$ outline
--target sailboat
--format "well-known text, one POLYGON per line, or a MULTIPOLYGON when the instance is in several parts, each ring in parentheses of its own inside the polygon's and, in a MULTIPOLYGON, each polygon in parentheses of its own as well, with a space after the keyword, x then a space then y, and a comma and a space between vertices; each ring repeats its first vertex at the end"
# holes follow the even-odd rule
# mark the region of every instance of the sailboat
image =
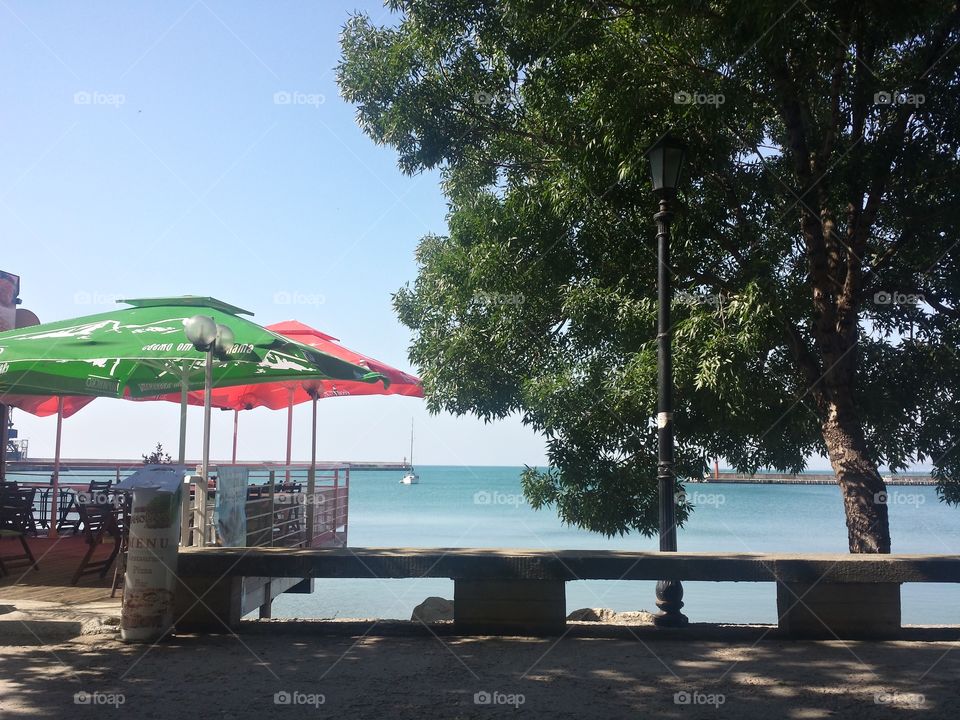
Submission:
POLYGON ((414 468, 413 459, 413 447, 414 437, 413 420, 411 420, 410 454, 410 471, 404 475, 400 481, 400 483, 406 485, 419 484, 419 477, 414 468))

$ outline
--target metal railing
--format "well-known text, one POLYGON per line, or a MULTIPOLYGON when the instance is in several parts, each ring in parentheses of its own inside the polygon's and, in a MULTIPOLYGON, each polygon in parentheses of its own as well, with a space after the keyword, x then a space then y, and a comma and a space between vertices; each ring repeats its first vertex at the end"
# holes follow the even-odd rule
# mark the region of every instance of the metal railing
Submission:
MULTIPOLYGON (((67 461, 61 464, 59 472, 59 482, 61 486, 72 487, 87 486, 91 480, 111 479, 117 482, 131 473, 143 468, 142 462, 132 462, 67 461)), ((40 486, 45 485, 52 485, 54 469, 52 461, 8 461, 7 466, 8 479, 23 484, 40 486)))
MULTIPOLYGON (((182 509, 181 544, 189 546, 207 546, 220 544, 215 513, 216 484, 219 467, 243 468, 248 472, 247 498, 245 502, 246 547, 345 547, 347 543, 350 468, 346 465, 324 463, 317 467, 311 494, 310 465, 306 463, 285 464, 263 463, 211 466, 211 485, 199 493, 201 481, 198 475, 189 476, 185 485, 182 509)), ((112 479, 115 484, 144 466, 141 462, 91 461, 68 460, 61 464, 59 475, 61 494, 85 490, 92 480, 112 479)), ((8 479, 46 492, 37 492, 36 512, 46 519, 51 500, 49 491, 53 481, 53 467, 51 462, 14 462, 8 464, 8 479)))
MULTIPOLYGON (((247 547, 346 547, 347 541, 349 498, 349 467, 329 467, 317 468, 311 493, 309 464, 264 464, 255 465, 237 465, 248 470, 247 498, 244 504, 247 547)), ((197 492, 201 480, 199 476, 189 476, 189 491, 184 494, 184 518, 181 544, 188 546, 208 546, 220 544, 214 505, 214 490, 208 487, 207 492, 197 492), (204 527, 204 533, 197 532, 196 527, 204 527)), ((215 465, 211 470, 212 485, 216 485, 217 469, 215 465)))

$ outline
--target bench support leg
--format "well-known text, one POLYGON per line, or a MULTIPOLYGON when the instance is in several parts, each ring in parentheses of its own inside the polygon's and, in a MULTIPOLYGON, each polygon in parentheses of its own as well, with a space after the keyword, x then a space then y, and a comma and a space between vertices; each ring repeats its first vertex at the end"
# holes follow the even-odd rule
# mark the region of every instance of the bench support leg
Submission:
POLYGON ((272 601, 273 597, 272 592, 272 585, 269 581, 264 585, 263 592, 263 603, 259 609, 259 619, 268 619, 272 618, 272 601))
POLYGON ((456 631, 468 634, 520 635, 544 636, 563 634, 566 622, 565 582, 561 580, 477 580, 455 579, 454 598, 454 623, 456 631))
POLYGON ((782 632, 791 638, 804 639, 879 639, 896 637, 901 631, 901 611, 900 588, 899 583, 817 583, 777 582, 777 595, 779 626, 782 632))
POLYGON ((239 629, 243 596, 243 585, 241 577, 223 577, 218 580, 208 577, 180 577, 178 581, 175 596, 175 606, 176 630, 186 632, 225 633, 239 629))

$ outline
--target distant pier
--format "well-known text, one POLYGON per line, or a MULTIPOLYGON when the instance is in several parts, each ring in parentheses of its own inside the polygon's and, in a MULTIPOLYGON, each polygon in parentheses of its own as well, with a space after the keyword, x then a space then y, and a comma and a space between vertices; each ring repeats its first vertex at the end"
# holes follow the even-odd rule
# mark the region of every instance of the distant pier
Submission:
MULTIPOLYGON (((831 473, 806 473, 800 474, 778 473, 749 474, 730 471, 721 471, 717 474, 711 473, 704 476, 702 482, 706 483, 735 484, 770 484, 777 485, 786 484, 809 485, 836 485, 836 477, 831 473)), ((883 477, 887 485, 906 486, 931 486, 936 485, 936 481, 929 475, 902 475, 884 474, 883 477)))
MULTIPOLYGON (((114 473, 118 470, 126 471, 143 467, 143 460, 93 459, 63 459, 61 463, 61 472, 65 474, 71 472, 105 472, 114 473)), ((317 461, 317 470, 348 469, 352 471, 390 471, 405 472, 411 470, 410 462, 359 461, 355 462, 341 461, 337 462, 325 461, 317 461)), ((53 459, 37 459, 8 462, 8 472, 13 473, 24 473, 53 472, 53 459)), ((273 461, 238 461, 238 465, 248 466, 269 465, 277 468, 288 467, 284 464, 273 461)), ((309 462, 295 461, 289 464, 289 468, 303 470, 309 468, 309 462)), ((211 466, 230 466, 232 462, 211 460, 211 466)), ((188 460, 184 463, 189 467, 201 464, 198 460, 188 460)))
POLYGON ((404 462, 344 462, 337 465, 355 471, 399 471, 404 472, 412 470, 411 464, 404 462))

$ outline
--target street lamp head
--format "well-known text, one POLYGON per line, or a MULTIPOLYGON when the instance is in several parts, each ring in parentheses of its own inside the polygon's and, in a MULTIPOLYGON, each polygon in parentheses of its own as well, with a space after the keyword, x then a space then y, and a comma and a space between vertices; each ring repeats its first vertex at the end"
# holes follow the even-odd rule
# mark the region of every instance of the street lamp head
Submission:
POLYGON ((656 142, 646 154, 650 164, 653 187, 658 194, 669 197, 675 194, 686 157, 686 145, 674 137, 667 135, 656 142))
POLYGON ((215 352, 220 355, 226 355, 231 352, 235 343, 235 334, 228 326, 221 324, 217 324, 216 337, 214 348, 215 352))
POLYGON ((186 337, 194 346, 198 351, 205 352, 209 351, 214 345, 217 340, 218 334, 218 327, 213 318, 201 315, 195 315, 183 321, 186 337))

